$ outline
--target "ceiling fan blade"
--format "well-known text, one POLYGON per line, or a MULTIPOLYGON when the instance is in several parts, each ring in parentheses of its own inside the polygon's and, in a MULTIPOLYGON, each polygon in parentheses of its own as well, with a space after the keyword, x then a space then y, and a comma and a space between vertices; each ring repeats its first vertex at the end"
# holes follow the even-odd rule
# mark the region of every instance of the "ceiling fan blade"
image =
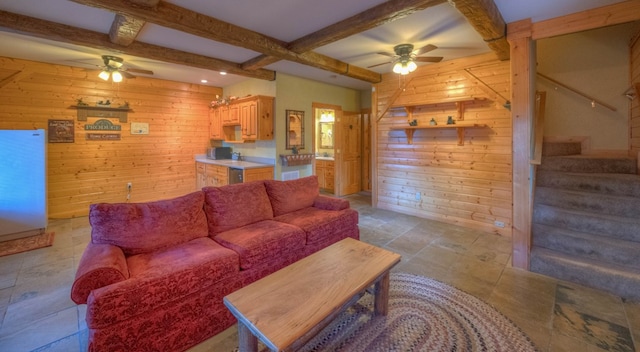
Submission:
POLYGON ((418 62, 427 62, 436 63, 442 61, 443 57, 416 57, 414 60, 418 62))
POLYGON ((137 78, 135 77, 137 76, 133 75, 125 70, 120 70, 120 73, 125 77, 129 79, 130 79, 137 78))
POLYGON ((415 55, 418 56, 424 54, 433 50, 437 49, 437 46, 430 44, 429 44, 425 46, 416 51, 415 55))
POLYGON ((377 67, 379 66, 391 63, 393 61, 388 61, 390 62, 386 62, 377 64, 370 66, 366 67, 369 68, 377 67))
POLYGON ((385 56, 393 57, 397 55, 393 53, 383 52, 377 52, 377 54, 385 56))
POLYGON ((141 69, 129 68, 127 68, 126 71, 136 73, 143 74, 152 75, 154 74, 153 71, 141 69))

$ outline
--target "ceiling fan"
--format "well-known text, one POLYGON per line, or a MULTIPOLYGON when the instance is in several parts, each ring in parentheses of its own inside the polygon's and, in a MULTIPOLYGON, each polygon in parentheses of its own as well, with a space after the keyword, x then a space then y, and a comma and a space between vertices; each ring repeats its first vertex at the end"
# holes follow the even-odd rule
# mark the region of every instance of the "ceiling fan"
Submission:
POLYGON ((105 80, 109 80, 109 76, 115 82, 121 82, 123 77, 123 76, 130 79, 137 77, 131 73, 138 73, 142 74, 153 75, 153 72, 149 70, 130 68, 124 67, 124 60, 120 57, 109 55, 101 55, 105 66, 102 66, 102 70, 98 75, 101 79, 105 80))
POLYGON ((426 57, 420 57, 420 56, 438 48, 436 45, 429 44, 419 49, 414 51, 414 46, 411 44, 398 44, 394 48, 394 53, 382 52, 378 52, 378 54, 391 57, 391 61, 386 62, 370 66, 367 68, 371 68, 391 63, 394 63, 393 72, 404 75, 414 71, 417 67, 416 62, 430 62, 434 63, 439 62, 444 58, 432 56, 426 57))

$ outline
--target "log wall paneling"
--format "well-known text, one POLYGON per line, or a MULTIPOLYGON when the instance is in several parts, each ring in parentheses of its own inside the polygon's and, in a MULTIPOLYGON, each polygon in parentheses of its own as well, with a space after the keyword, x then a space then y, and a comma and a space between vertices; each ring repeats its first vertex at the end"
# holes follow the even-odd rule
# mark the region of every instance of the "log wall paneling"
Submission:
POLYGON ((398 76, 394 74, 384 75, 382 83, 376 85, 373 94, 373 115, 378 117, 373 126, 374 184, 374 206, 381 208, 460 225, 505 236, 511 236, 512 212, 512 133, 511 114, 496 98, 496 93, 478 85, 478 78, 505 97, 510 97, 510 63, 497 60, 495 56, 488 54, 421 67, 410 75, 404 90, 398 95, 398 76), (459 105, 454 102, 465 99, 463 124, 475 124, 487 126, 465 129, 464 145, 458 145, 457 129, 418 129, 413 132, 413 144, 409 144, 404 129, 408 124, 406 111, 402 106, 412 106, 411 118, 418 120, 418 126, 427 126, 433 117, 439 125, 445 125, 448 117, 461 118, 459 105), (465 69, 473 73, 472 77, 465 69))
POLYGON ((71 67, 0 57, 0 82, 13 75, 9 82, 0 87, 0 129, 47 129, 49 119, 74 120, 74 143, 47 143, 48 208, 49 218, 87 216, 90 204, 100 202, 144 202, 180 196, 195 190, 195 154, 203 154, 209 143, 209 103, 216 95, 223 95, 220 88, 140 77, 126 80, 119 84, 103 81, 97 77, 97 72, 71 67), (86 123, 93 124, 98 118, 90 116, 86 122, 77 120, 77 109, 72 108, 80 98, 92 106, 98 101, 109 99, 116 106, 129 102, 128 122, 122 123, 116 118, 107 120, 121 127, 121 131, 105 132, 122 134, 119 141, 87 141, 84 127, 86 123), (149 135, 131 135, 131 122, 149 123, 149 135), (132 182, 132 192, 128 200, 126 185, 132 182), (17 77, 16 72, 28 72, 17 77))

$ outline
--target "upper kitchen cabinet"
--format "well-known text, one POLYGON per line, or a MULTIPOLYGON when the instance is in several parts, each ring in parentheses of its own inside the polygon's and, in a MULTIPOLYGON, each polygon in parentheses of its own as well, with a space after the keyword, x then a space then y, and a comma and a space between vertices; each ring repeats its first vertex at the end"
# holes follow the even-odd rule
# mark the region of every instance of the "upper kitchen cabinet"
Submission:
MULTIPOLYGON (((224 142, 235 143, 239 143, 250 142, 258 140, 273 140, 274 131, 274 121, 273 117, 274 113, 274 98, 266 96, 250 96, 232 101, 228 106, 229 111, 225 121, 224 111, 221 114, 222 135, 224 142), (232 114, 238 117, 231 119, 232 114)), ((218 109, 224 109, 223 106, 218 109)))

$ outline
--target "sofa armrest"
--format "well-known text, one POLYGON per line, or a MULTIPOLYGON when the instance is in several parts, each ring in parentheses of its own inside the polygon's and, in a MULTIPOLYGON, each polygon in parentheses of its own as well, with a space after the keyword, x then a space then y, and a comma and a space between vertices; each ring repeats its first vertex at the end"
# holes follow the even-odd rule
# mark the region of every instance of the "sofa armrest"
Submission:
POLYGON ((326 196, 322 195, 318 195, 314 202, 313 207, 324 210, 341 210, 350 208, 350 204, 347 200, 343 199, 326 196))
POLYGON ((108 244, 99 244, 89 243, 82 256, 71 291, 71 299, 78 304, 86 304, 88 296, 93 290, 113 284, 130 278, 126 260, 122 249, 116 246, 108 244))

